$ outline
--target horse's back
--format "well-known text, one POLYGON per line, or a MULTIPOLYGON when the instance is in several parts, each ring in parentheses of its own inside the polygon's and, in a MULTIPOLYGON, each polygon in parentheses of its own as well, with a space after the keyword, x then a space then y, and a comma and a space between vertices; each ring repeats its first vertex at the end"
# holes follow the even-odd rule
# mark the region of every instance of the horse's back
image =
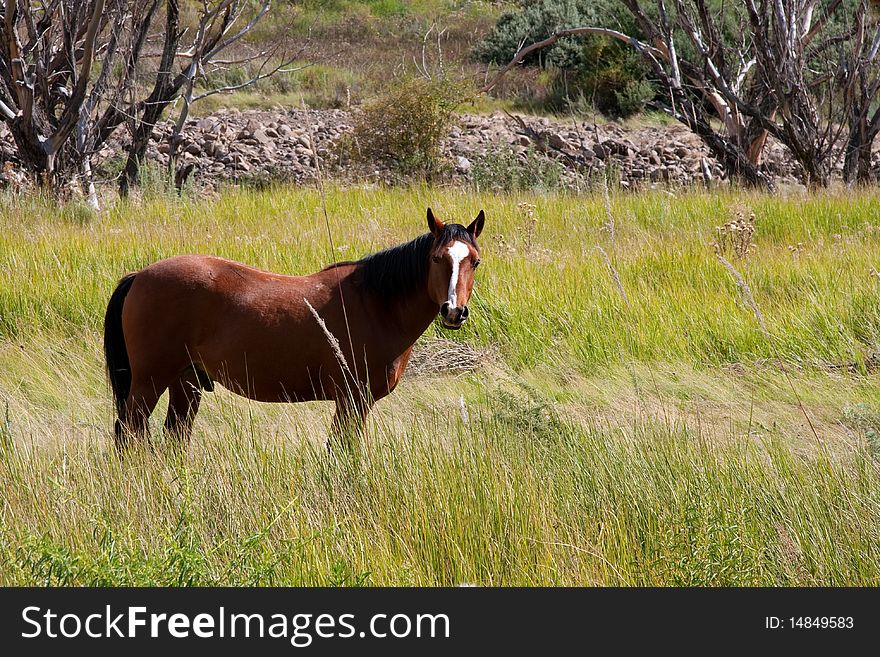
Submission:
POLYGON ((332 293, 324 284, 307 276, 287 276, 264 271, 237 262, 214 256, 186 255, 173 257, 152 264, 137 272, 123 310, 123 323, 134 367, 139 360, 143 369, 150 369, 159 378, 174 378, 182 368, 195 364, 226 386, 256 399, 280 401, 291 397, 314 398, 313 372, 326 370, 328 351, 326 339, 303 300, 307 298, 314 307, 325 308, 332 293))
POLYGON ((286 276, 258 269, 240 262, 217 256, 207 255, 179 255, 160 260, 140 270, 137 275, 141 279, 146 277, 167 283, 174 283, 192 288, 212 288, 217 289, 224 285, 230 291, 236 288, 282 279, 292 280, 305 277, 286 276))

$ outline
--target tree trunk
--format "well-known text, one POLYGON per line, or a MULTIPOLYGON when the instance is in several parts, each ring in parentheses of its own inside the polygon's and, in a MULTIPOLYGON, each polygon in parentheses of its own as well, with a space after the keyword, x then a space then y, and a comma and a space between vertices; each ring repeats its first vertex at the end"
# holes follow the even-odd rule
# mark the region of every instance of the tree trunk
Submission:
POLYGON ((871 159, 873 142, 876 135, 876 130, 869 130, 865 121, 860 121, 851 128, 845 149, 845 156, 843 174, 846 185, 866 185, 871 183, 872 176, 871 171, 871 159))
POLYGON ((126 163, 120 178, 119 189, 120 195, 124 197, 128 196, 132 185, 137 186, 140 182, 140 167, 145 158, 147 149, 152 132, 154 119, 147 118, 146 114, 150 113, 148 109, 144 117, 139 124, 127 153, 126 163))
POLYGON ((21 164, 32 176, 37 183, 43 185, 46 181, 50 164, 49 159, 36 131, 32 125, 25 125, 20 116, 7 124, 16 146, 16 154, 21 164))
POLYGON ((94 182, 94 178, 91 166, 90 157, 86 156, 83 160, 82 165, 82 182, 83 190, 86 196, 86 203, 95 211, 100 211, 100 206, 94 182))
POLYGON ((682 92, 676 96, 678 112, 659 103, 649 103, 650 106, 670 114, 698 136, 721 164, 728 178, 736 180, 749 187, 773 191, 775 186, 771 178, 756 165, 751 162, 746 152, 730 139, 726 138, 715 131, 682 92))

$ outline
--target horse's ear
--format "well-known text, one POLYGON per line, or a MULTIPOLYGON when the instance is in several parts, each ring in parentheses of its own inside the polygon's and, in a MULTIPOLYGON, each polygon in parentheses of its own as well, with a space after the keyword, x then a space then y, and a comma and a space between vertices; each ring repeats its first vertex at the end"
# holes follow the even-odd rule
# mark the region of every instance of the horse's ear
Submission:
POLYGON ((427 220, 428 228, 435 238, 440 236, 445 228, 445 224, 434 216, 431 208, 427 208, 427 220))
POLYGON ((483 229, 485 219, 485 215, 483 210, 481 210, 474 221, 467 227, 467 231, 475 238, 479 236, 483 229))

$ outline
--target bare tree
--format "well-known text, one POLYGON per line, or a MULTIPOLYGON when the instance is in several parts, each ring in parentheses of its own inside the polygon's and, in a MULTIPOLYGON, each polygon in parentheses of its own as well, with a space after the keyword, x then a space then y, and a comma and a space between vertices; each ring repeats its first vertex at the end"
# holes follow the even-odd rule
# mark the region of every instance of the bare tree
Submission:
POLYGON ((8 126, 22 163, 44 183, 52 181, 58 170, 67 170, 76 159, 70 151, 63 152, 78 123, 81 108, 85 102, 97 46, 98 35, 108 24, 104 0, 94 0, 90 3, 65 2, 61 0, 50 1, 37 8, 22 0, 2 4, 4 37, 0 45, 0 113, 8 126), (70 162, 60 161, 66 157, 70 162))
POLYGON ((847 97, 836 89, 839 63, 835 46, 848 42, 851 37, 849 26, 828 29, 832 18, 842 6, 842 0, 831 0, 820 12, 819 0, 745 0, 753 40, 753 50, 756 61, 756 74, 776 109, 771 115, 739 98, 731 97, 740 109, 757 121, 786 146, 801 166, 809 185, 826 186, 830 181, 833 150, 841 134, 847 113, 847 97))
POLYGON ((97 204, 91 168, 93 156, 118 129, 126 128, 130 136, 126 163, 119 182, 122 194, 138 181, 140 167, 155 126, 170 105, 184 94, 182 126, 191 105, 198 97, 232 89, 226 86, 195 93, 196 81, 205 79, 205 71, 260 59, 259 72, 234 88, 242 88, 282 69, 288 61, 277 47, 226 61, 220 57, 242 41, 270 10, 270 0, 199 0, 195 27, 182 25, 179 0, 5 0, 2 5, 3 37, 0 41, 0 117, 9 127, 21 165, 41 184, 58 191, 78 178, 84 186, 92 204, 97 204))
MULTIPOLYGON (((844 7, 841 0, 745 0, 738 39, 725 38, 720 22, 725 8, 714 11, 707 0, 654 0, 651 4, 637 0, 621 0, 642 32, 640 38, 603 27, 586 27, 563 30, 540 42, 522 49, 484 90, 490 89, 505 72, 537 48, 552 44, 561 37, 596 33, 628 43, 640 53, 666 91, 668 100, 654 105, 686 125, 700 137, 730 175, 750 185, 772 187, 772 180, 760 167, 766 138, 771 134, 787 147, 803 170, 809 185, 825 186, 830 180, 832 157, 850 109, 853 94, 840 94, 839 49, 852 42, 859 32, 850 22, 834 21, 844 7), (713 117, 720 118, 722 129, 714 127, 713 117)), ((867 106, 877 93, 870 83, 866 82, 867 106)))
POLYGON ((595 35, 609 37, 631 45, 646 61, 663 87, 668 90, 669 102, 652 102, 654 107, 671 115, 698 135, 722 165, 729 176, 749 185, 773 189, 772 180, 758 167, 759 161, 745 136, 750 135, 753 142, 760 139, 736 105, 729 101, 718 85, 718 79, 735 94, 739 93, 754 62, 742 56, 723 58, 719 30, 708 12, 704 13, 711 44, 704 43, 703 53, 698 52, 703 61, 698 63, 681 59, 677 47, 677 36, 662 0, 658 0, 659 17, 648 16, 637 0, 622 0, 634 15, 645 38, 640 39, 613 29, 601 27, 583 27, 561 30, 542 41, 521 48, 512 59, 481 91, 488 92, 496 85, 500 78, 535 50, 549 46, 562 38, 583 35, 595 35), (715 128, 708 107, 712 107, 724 126, 723 132, 715 128), (721 62, 706 62, 712 53, 722 55, 721 62), (735 69, 727 61, 735 61, 735 69))
POLYGON ((847 56, 842 62, 844 91, 848 96, 848 111, 847 122, 849 130, 846 143, 843 176, 848 184, 865 184, 871 181, 871 157, 873 143, 880 129, 880 107, 874 107, 880 88, 880 73, 877 66, 877 56, 880 49, 880 26, 877 18, 871 18, 866 0, 860 0, 855 13, 852 45, 847 56))

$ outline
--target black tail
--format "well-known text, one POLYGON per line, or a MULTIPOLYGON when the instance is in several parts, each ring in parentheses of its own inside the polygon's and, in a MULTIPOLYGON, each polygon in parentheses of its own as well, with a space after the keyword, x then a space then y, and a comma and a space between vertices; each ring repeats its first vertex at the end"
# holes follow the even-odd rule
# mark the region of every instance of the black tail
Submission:
POLYGON ((122 278, 110 298, 104 320, 104 348, 107 372, 112 390, 118 417, 122 419, 125 403, 131 389, 131 370, 122 325, 122 312, 125 299, 137 274, 129 274, 122 278))

